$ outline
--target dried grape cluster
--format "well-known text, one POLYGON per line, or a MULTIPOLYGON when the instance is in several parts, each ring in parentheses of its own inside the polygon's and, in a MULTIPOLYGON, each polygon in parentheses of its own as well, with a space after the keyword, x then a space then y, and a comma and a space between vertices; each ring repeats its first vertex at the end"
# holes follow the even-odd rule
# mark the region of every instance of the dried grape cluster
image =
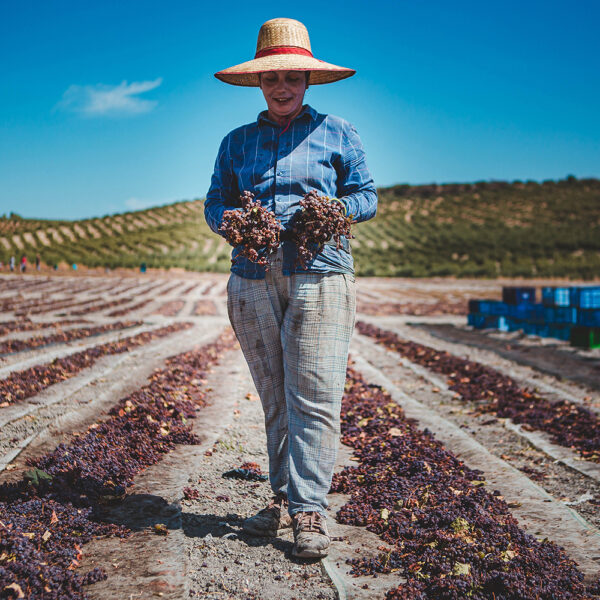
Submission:
POLYGON ((341 236, 351 238, 351 227, 352 219, 344 214, 345 210, 343 205, 340 201, 336 201, 324 196, 320 196, 315 189, 304 196, 300 203, 301 208, 294 215, 290 223, 290 229, 292 233, 292 239, 297 247, 297 259, 302 268, 307 268, 308 265, 321 250, 326 242, 331 239, 336 242, 337 249, 341 248, 341 236))
POLYGON ((173 324, 150 331, 143 332, 121 340, 100 345, 67 356, 42 365, 37 365, 24 370, 11 373, 8 377, 0 381, 0 396, 2 400, 1 407, 31 397, 55 383, 69 379, 81 371, 91 366, 102 356, 123 353, 133 348, 144 345, 158 338, 192 327, 192 323, 174 323, 173 324))
POLYGON ((533 429, 547 432, 557 444, 577 450, 583 459, 600 463, 600 419, 595 413, 585 407, 566 400, 552 402, 530 389, 523 389, 510 377, 482 364, 457 357, 447 352, 438 351, 430 347, 401 339, 392 332, 382 330, 363 322, 356 322, 359 333, 375 338, 377 342, 397 352, 411 361, 438 373, 446 375, 449 388, 465 401, 476 403, 480 412, 489 412, 501 418, 510 418, 513 422, 524 424, 533 429))
POLYGON ((359 373, 349 367, 341 413, 342 442, 352 447, 359 466, 347 467, 333 477, 332 491, 350 494, 350 499, 337 514, 339 522, 362 526, 381 536, 388 546, 381 546, 379 556, 357 558, 349 561, 354 575, 396 572, 407 581, 387 593, 386 600, 462 600, 469 598, 476 600, 589 600, 596 598, 593 587, 586 588, 582 574, 561 548, 548 540, 540 541, 521 530, 500 493, 486 491, 481 472, 470 469, 441 445, 428 430, 419 430, 413 420, 406 419, 402 410, 381 387, 367 383, 359 373))
POLYGON ((230 330, 215 342, 198 350, 191 351, 168 359, 165 368, 155 372, 150 379, 150 383, 119 402, 110 412, 108 420, 91 425, 85 434, 74 435, 69 444, 60 444, 54 451, 28 463, 32 467, 19 482, 0 484, 0 597, 77 600, 86 598, 82 586, 106 578, 106 574, 98 568, 80 576, 75 572, 82 555, 81 546, 97 536, 128 536, 129 530, 124 526, 102 523, 104 502, 122 496, 136 474, 158 461, 177 444, 199 443, 185 419, 195 417, 196 409, 205 405, 204 381, 211 366, 217 362, 223 352, 234 346, 235 338, 230 330))
POLYGON ((42 336, 34 337, 22 340, 18 339, 7 340, 0 343, 0 354, 17 352, 37 348, 55 343, 63 343, 98 335, 112 331, 125 329, 141 325, 141 321, 132 321, 120 322, 118 321, 93 327, 73 329, 48 336, 42 336))
POLYGON ((224 236, 228 243, 235 247, 241 246, 239 253, 232 261, 233 263, 237 257, 243 256, 256 263, 263 266, 268 266, 268 255, 276 251, 279 245, 281 226, 274 213, 261 206, 260 200, 254 200, 254 195, 248 191, 244 191, 240 197, 242 210, 228 210, 223 213, 223 221, 218 231, 224 236))

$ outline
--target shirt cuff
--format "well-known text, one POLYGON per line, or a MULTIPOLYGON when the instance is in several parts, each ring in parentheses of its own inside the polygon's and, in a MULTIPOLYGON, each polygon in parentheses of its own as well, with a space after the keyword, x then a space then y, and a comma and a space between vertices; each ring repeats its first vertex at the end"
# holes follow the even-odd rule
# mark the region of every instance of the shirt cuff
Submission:
POLYGON ((344 210, 344 216, 347 216, 348 212, 348 205, 345 199, 341 198, 331 198, 331 201, 333 201, 337 202, 341 204, 344 210))

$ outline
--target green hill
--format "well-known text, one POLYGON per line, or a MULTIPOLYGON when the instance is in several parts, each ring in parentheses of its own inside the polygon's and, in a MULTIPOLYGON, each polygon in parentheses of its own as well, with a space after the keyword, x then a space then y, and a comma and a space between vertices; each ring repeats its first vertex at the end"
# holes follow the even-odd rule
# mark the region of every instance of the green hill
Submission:
MULTIPOLYGON (((559 181, 531 182, 481 182, 466 184, 399 185, 379 190, 379 208, 375 220, 356 225, 353 249, 359 275, 393 276, 524 277, 557 277, 590 278, 600 276, 600 180, 569 178, 559 181)), ((211 232, 204 221, 202 200, 195 200, 134 212, 76 221, 58 221, 23 219, 15 215, 0 218, 0 260, 7 261, 12 253, 18 259, 24 252, 30 260, 39 253, 45 263, 74 262, 89 266, 136 267, 145 261, 149 267, 179 267, 199 271, 228 271, 230 249, 222 239, 211 232)))

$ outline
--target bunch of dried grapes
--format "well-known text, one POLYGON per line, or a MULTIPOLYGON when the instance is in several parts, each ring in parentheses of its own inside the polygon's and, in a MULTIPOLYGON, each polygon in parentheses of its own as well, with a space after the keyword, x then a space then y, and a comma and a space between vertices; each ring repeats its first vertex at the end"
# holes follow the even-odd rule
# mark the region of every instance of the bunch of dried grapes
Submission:
POLYGON ((261 206, 260 200, 254 200, 254 195, 248 191, 244 191, 240 197, 243 210, 228 210, 224 212, 222 223, 218 230, 233 247, 242 246, 241 252, 236 256, 243 256, 260 265, 268 267, 268 255, 276 251, 279 245, 281 226, 273 212, 261 206))
POLYGON ((312 190, 300 201, 301 209, 296 212, 291 222, 292 240, 297 244, 298 262, 305 269, 327 241, 333 238, 338 249, 341 248, 341 236, 352 238, 351 231, 352 218, 344 215, 345 211, 342 203, 325 196, 319 196, 317 190, 312 190))

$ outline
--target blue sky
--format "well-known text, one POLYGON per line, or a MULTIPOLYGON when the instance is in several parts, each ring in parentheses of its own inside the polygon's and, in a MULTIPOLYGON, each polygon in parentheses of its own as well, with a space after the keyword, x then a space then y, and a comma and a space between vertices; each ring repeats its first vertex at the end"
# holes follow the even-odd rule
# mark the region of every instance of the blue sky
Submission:
POLYGON ((305 100, 321 112, 337 114, 355 124, 361 136, 376 184, 476 181, 600 176, 600 38, 597 34, 600 6, 597 1, 377 1, 230 2, 106 0, 0 0, 0 214, 13 211, 27 217, 76 218, 106 214, 205 196, 220 139, 232 128, 255 119, 265 104, 259 89, 229 86, 213 78, 213 72, 252 58, 260 25, 270 18, 282 16, 300 19, 308 28, 315 57, 358 70, 356 76, 336 84, 310 87, 305 100))

